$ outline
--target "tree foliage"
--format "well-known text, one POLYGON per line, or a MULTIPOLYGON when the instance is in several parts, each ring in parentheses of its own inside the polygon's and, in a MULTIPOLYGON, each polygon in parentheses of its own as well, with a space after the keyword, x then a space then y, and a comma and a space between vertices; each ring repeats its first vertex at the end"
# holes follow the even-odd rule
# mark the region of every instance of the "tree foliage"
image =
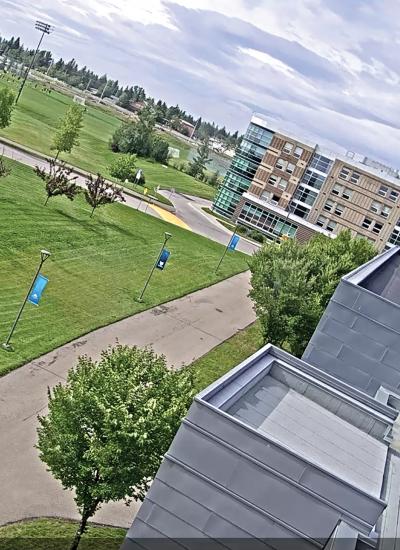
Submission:
POLYGON ((82 107, 76 104, 74 104, 69 106, 63 118, 60 119, 57 130, 54 137, 52 147, 57 152, 56 159, 61 152, 71 153, 73 147, 79 145, 79 134, 82 127, 83 115, 83 111, 82 107))
POLYGON ((95 178, 90 174, 86 181, 86 187, 84 192, 87 203, 92 207, 91 216, 92 217, 96 208, 103 205, 113 203, 117 201, 125 202, 122 189, 118 186, 110 182, 106 181, 104 177, 99 173, 95 178))
POLYGON ((80 357, 77 366, 69 371, 66 384, 58 384, 49 394, 48 416, 39 417, 38 440, 37 446, 41 460, 46 464, 54 477, 60 481, 65 489, 74 490, 76 504, 81 515, 81 521, 71 550, 77 548, 81 536, 85 530, 87 521, 103 503, 124 499, 143 500, 151 479, 155 476, 163 455, 167 450, 191 402, 194 392, 193 375, 187 370, 175 372, 168 369, 164 357, 156 356, 152 350, 118 346, 105 352, 97 363, 86 357, 80 357))
POLYGON ((155 133, 155 128, 156 118, 154 110, 148 108, 141 110, 138 116, 138 121, 134 122, 125 123, 115 131, 110 141, 110 148, 115 152, 134 154, 143 157, 150 157, 159 162, 166 162, 168 155, 168 149, 169 145, 167 141, 163 139, 155 133))
POLYGON ((303 245, 292 239, 286 240, 279 245, 268 244, 254 254, 250 261, 251 279, 252 289, 250 293, 257 315, 261 322, 264 340, 287 349, 297 356, 301 356, 320 318, 341 278, 347 273, 369 260, 376 254, 376 250, 370 242, 365 239, 352 237, 349 230, 341 232, 334 240, 320 234, 303 245))
POLYGON ((136 182, 135 181, 135 177, 137 172, 136 163, 136 156, 129 154, 125 154, 119 156, 114 159, 109 169, 112 176, 118 179, 123 182, 127 180, 132 183, 136 182))
POLYGON ((48 159, 49 167, 48 169, 37 166, 33 169, 38 177, 40 177, 45 184, 45 188, 47 196, 45 203, 45 207, 47 205, 48 201, 51 197, 65 195, 68 199, 73 200, 80 191, 80 187, 76 184, 77 176, 72 174, 72 169, 66 167, 65 163, 61 162, 57 164, 54 159, 48 159))
POLYGON ((189 175, 201 180, 204 179, 204 174, 207 164, 212 161, 209 157, 210 151, 208 138, 198 146, 197 154, 189 164, 187 171, 189 175))
POLYGON ((10 89, 6 87, 2 87, 0 90, 0 128, 6 128, 11 122, 11 117, 15 99, 15 95, 10 89))

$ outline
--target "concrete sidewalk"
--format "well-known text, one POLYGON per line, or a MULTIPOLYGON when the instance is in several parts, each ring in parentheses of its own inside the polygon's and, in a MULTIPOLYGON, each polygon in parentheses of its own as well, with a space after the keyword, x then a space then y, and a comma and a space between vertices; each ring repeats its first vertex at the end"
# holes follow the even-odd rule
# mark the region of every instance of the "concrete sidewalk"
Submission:
MULTIPOLYGON (((102 349, 118 341, 122 344, 145 346, 152 345, 155 351, 165 355, 170 366, 178 368, 193 361, 255 320, 250 300, 247 296, 249 289, 249 273, 247 272, 221 282, 215 285, 123 320, 93 332, 55 350, 23 366, 0 379, 0 524, 25 518, 43 516, 78 517, 71 493, 63 491, 60 484, 46 471, 33 446, 36 441, 37 414, 46 412, 47 388, 65 379, 69 368, 75 365, 78 356, 86 354, 97 359, 102 349)), ((135 502, 128 508, 121 502, 107 504, 95 516, 95 521, 122 526, 130 526, 136 507, 135 502)))

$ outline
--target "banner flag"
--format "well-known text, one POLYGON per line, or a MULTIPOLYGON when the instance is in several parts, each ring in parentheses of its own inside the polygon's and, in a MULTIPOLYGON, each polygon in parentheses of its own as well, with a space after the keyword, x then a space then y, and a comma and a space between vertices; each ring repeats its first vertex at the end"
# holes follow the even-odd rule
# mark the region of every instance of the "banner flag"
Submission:
POLYGON ((32 289, 27 300, 31 303, 35 305, 38 305, 41 298, 43 292, 48 282, 48 278, 40 274, 39 274, 36 279, 32 289))

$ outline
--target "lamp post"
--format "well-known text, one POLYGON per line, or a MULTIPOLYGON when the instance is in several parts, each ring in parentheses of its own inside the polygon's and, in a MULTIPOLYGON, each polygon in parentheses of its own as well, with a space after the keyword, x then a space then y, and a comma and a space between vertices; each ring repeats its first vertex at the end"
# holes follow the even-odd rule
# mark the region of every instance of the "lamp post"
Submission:
POLYGON ((223 253, 215 270, 215 273, 216 275, 228 250, 232 242, 233 237, 236 235, 237 231, 237 226, 235 226, 235 228, 228 243, 225 248, 223 253))
POLYGON ((26 304, 36 280, 38 276, 43 264, 51 254, 51 253, 46 250, 42 249, 39 254, 41 255, 39 265, 24 300, 19 310, 6 341, 2 344, 2 348, 7 351, 12 351, 13 349, 10 341, 26 304))
POLYGON ((138 302, 141 302, 144 294, 146 290, 154 271, 160 259, 162 253, 164 249, 167 242, 172 236, 170 233, 166 232, 164 234, 164 241, 161 248, 156 260, 153 265, 141 293, 138 299, 138 302))
POLYGON ((25 73, 24 78, 18 92, 15 102, 17 104, 24 87, 30 71, 32 67, 41 44, 45 34, 49 34, 52 30, 52 26, 49 24, 40 21, 36 21, 35 25, 35 29, 40 31, 42 33, 36 49, 31 61, 30 65, 25 73))

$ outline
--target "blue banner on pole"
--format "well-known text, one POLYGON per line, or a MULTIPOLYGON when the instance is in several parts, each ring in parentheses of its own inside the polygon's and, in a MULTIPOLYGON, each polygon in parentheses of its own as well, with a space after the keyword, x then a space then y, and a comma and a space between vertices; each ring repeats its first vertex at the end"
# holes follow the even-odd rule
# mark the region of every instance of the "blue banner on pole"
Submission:
POLYGON ((166 249, 164 248, 161 253, 156 266, 158 269, 163 270, 170 255, 170 252, 166 249))
POLYGON ((239 236, 235 234, 234 236, 233 234, 229 243, 228 248, 230 250, 235 250, 238 243, 240 239, 240 237, 239 236))
POLYGON ((48 282, 48 278, 40 274, 39 274, 36 279, 30 294, 29 293, 28 301, 34 305, 38 305, 42 294, 48 282))

